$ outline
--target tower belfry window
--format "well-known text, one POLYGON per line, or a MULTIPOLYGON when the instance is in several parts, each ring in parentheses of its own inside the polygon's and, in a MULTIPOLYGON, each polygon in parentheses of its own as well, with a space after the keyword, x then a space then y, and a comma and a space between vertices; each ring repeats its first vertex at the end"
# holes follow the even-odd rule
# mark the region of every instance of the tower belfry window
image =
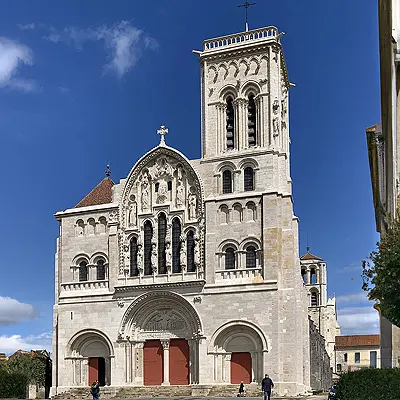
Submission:
POLYGON ((254 190, 254 172, 252 167, 246 167, 244 170, 244 190, 246 191, 250 191, 254 190))
POLYGON ((250 94, 248 98, 248 147, 252 147, 257 145, 257 141, 256 137, 257 133, 256 120, 256 107, 255 103, 254 96, 253 94, 250 94))
POLYGON ((234 149, 235 146, 234 141, 235 143, 234 132, 234 112, 233 101, 232 97, 228 97, 226 104, 226 148, 229 149, 234 149))
POLYGON ((139 271, 137 267, 137 259, 138 253, 137 238, 133 237, 130 242, 130 275, 131 277, 139 275, 139 271))
POLYGON ((190 272, 195 272, 195 267, 194 258, 195 248, 194 233, 191 229, 187 234, 187 271, 190 272))
POLYGON ((232 174, 230 170, 224 170, 222 176, 222 190, 224 194, 228 193, 232 193, 232 174))

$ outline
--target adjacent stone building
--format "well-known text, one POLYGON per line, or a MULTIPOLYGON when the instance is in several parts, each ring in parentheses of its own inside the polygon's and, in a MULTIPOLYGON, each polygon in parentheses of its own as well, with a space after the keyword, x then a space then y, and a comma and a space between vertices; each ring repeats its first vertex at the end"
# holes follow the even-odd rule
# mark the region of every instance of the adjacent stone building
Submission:
POLYGON ((273 378, 277 394, 294 395, 310 390, 310 354, 307 292, 301 279, 298 249, 298 219, 293 213, 289 149, 289 81, 278 30, 274 26, 204 41, 202 51, 198 51, 201 73, 202 147, 200 160, 190 160, 178 150, 168 146, 164 137, 168 130, 164 126, 159 129, 160 143, 135 162, 127 177, 114 184, 109 175, 75 207, 55 213, 60 226, 56 257, 53 356, 53 394, 87 385, 98 378, 101 384, 110 386, 177 385, 259 383, 266 372, 273 378))
POLYGON ((380 346, 380 335, 350 335, 348 336, 340 336, 336 337, 335 354, 336 372, 339 374, 343 372, 347 372, 370 367, 379 368, 381 367, 380 346))

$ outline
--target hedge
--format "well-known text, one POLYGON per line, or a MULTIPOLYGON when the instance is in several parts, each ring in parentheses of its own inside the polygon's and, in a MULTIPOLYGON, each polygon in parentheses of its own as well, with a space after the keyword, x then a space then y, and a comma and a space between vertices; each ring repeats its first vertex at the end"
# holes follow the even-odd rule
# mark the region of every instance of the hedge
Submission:
POLYGON ((13 398, 26 399, 26 393, 27 389, 28 379, 26 375, 21 373, 9 373, 5 371, 0 371, 0 398, 13 398))
POLYGON ((400 369, 396 368, 390 369, 384 369, 366 368, 361 370, 345 373, 341 376, 337 386, 337 400, 396 400, 400 399, 400 369))

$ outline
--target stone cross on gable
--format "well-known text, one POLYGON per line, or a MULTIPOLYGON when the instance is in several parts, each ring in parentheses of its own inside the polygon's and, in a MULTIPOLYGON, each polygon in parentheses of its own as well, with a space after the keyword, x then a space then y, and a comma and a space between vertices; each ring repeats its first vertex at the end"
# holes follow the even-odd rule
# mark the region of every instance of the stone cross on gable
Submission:
POLYGON ((163 124, 158 131, 157 129, 157 133, 161 136, 160 143, 160 145, 164 145, 165 144, 165 140, 164 136, 168 133, 168 128, 166 128, 163 124))

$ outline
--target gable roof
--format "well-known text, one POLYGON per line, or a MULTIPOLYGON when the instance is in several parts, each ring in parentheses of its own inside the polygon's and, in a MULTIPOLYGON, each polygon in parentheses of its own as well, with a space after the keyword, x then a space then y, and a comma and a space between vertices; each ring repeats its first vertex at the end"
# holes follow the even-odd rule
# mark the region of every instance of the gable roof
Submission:
POLYGON ((106 177, 90 192, 75 206, 75 208, 91 206, 112 203, 112 187, 115 185, 111 178, 106 177))
POLYGON ((323 259, 308 252, 299 258, 301 259, 299 260, 318 260, 323 261, 323 259))
POLYGON ((335 349, 343 349, 355 347, 360 347, 369 346, 380 347, 380 334, 372 334, 370 335, 360 335, 338 336, 335 337, 335 349))

